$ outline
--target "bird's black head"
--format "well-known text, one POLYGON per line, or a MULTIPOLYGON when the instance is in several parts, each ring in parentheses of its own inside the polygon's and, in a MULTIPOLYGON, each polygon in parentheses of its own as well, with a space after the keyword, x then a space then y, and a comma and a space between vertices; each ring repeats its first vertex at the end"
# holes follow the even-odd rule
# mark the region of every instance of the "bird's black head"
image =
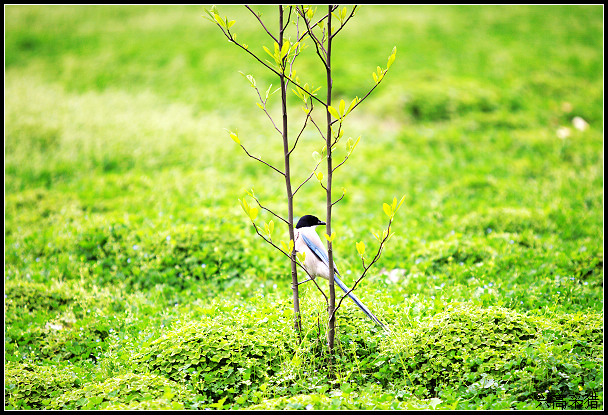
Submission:
POLYGON ((312 215, 303 215, 299 220, 296 226, 296 229, 320 225, 326 225, 326 223, 320 220, 316 217, 312 215))

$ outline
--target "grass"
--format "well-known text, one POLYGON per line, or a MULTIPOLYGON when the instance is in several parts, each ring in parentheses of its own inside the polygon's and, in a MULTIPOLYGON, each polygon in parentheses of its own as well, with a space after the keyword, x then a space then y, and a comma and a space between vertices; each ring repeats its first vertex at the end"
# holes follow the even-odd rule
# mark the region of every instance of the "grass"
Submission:
MULTIPOLYGON (((397 58, 381 87, 348 119, 346 135, 363 138, 347 164, 337 171, 336 186, 348 191, 334 212, 334 252, 349 283, 360 269, 354 242, 363 240, 371 250, 375 241, 370 231, 383 227, 382 203, 406 194, 391 240, 378 267, 357 289, 359 297, 394 329, 395 335, 387 339, 349 303, 338 314, 337 358, 329 363, 324 351, 323 301, 313 286, 302 286, 305 339, 298 347, 291 329, 290 266, 255 235, 237 202, 251 186, 266 204, 284 212, 283 186, 271 171, 243 155, 223 129, 237 130, 250 151, 280 165, 282 144, 255 105, 256 96, 238 72, 253 73, 259 84, 277 83, 255 62, 227 43, 198 6, 5 6, 5 409, 191 409, 202 408, 299 409, 535 409, 541 399, 587 399, 603 407, 603 9, 599 6, 365 6, 336 40, 334 89, 338 100, 361 96, 372 83, 371 73, 397 45, 397 58), (582 117, 589 127, 579 131, 572 121, 582 117)), ((238 36, 258 52, 268 42, 244 7, 222 6, 219 11, 235 19, 238 36)), ((295 182, 305 179, 313 162, 310 154, 322 146, 312 130, 303 136, 294 165, 295 182)), ((296 215, 322 213, 325 194, 311 182, 297 194, 296 215)), ((322 74, 313 70, 314 52, 301 57, 300 77, 321 86, 322 74)), ((264 7, 264 19, 273 22, 274 8, 264 7)), ((295 135, 301 127, 292 120, 289 131, 295 135)), ((293 120, 300 110, 292 100, 293 120)), ((286 239, 286 228, 274 232, 286 239)))

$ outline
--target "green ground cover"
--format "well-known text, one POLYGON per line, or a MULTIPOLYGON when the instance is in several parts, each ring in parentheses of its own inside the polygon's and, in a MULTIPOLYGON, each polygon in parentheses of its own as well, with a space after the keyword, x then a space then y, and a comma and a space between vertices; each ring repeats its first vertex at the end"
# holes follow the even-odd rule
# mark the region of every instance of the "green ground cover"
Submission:
MULTIPOLYGON (((335 98, 349 101, 372 86, 371 72, 397 47, 397 58, 381 87, 352 114, 345 134, 363 138, 347 164, 337 172, 335 187, 348 190, 334 211, 334 254, 348 284, 361 269, 354 242, 364 240, 371 250, 375 240, 370 232, 383 226, 382 203, 406 195, 381 263, 358 288, 358 296, 396 333, 388 338, 346 302, 339 314, 333 375, 324 354, 323 300, 313 285, 301 286, 305 340, 298 346, 293 335, 289 265, 255 234, 237 202, 252 186, 262 200, 282 213, 284 187, 271 172, 242 154, 223 129, 236 129, 250 151, 280 165, 282 144, 255 104, 256 95, 237 71, 254 74, 259 84, 277 83, 254 61, 227 43, 199 6, 5 6, 5 409, 198 409, 202 408, 299 409, 535 409, 542 400, 564 396, 603 406, 603 11, 602 6, 364 6, 335 42, 335 98), (572 122, 576 116, 587 122, 581 130, 572 122)), ((244 7, 222 6, 219 11, 235 19, 238 36, 256 50, 268 42, 244 7)), ((303 136, 294 165, 295 181, 305 179, 312 166, 311 152, 323 146, 313 130, 303 136)), ((296 215, 324 212, 324 192, 312 181, 297 194, 296 215)), ((314 65, 314 53, 300 58, 303 68, 314 65)), ((264 18, 271 22, 275 8, 264 8, 264 18)), ((293 115, 302 114, 294 96, 293 115)))

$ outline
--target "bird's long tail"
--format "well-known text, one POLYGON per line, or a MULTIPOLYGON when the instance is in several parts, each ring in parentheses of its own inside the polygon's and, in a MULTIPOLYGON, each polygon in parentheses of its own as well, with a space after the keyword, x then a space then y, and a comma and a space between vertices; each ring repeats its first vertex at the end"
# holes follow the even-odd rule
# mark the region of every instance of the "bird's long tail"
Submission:
POLYGON ((384 329, 386 332, 391 333, 390 329, 383 324, 352 292, 348 293, 349 288, 341 281, 337 274, 334 274, 334 279, 337 285, 346 293, 347 293, 350 298, 368 317, 384 329))

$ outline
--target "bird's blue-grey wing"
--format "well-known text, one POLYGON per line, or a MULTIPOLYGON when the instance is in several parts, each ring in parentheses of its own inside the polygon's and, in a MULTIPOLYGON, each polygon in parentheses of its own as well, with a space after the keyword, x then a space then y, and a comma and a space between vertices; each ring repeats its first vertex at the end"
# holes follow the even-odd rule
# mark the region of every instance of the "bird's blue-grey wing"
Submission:
POLYGON ((302 234, 301 235, 301 236, 308 247, 315 255, 318 259, 328 266, 329 262, 328 256, 327 255, 323 250, 323 249, 314 244, 306 235, 302 234))

